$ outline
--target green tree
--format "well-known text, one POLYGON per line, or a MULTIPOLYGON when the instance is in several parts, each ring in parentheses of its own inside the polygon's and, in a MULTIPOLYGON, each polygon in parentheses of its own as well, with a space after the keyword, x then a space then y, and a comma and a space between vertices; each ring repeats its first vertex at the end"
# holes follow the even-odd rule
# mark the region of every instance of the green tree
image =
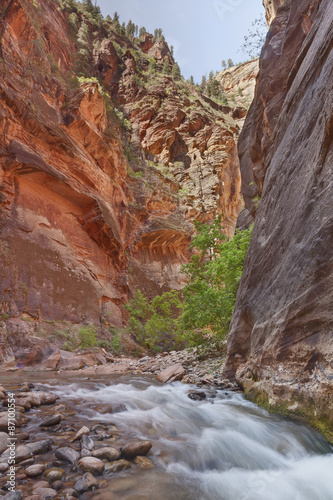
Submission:
POLYGON ((73 12, 69 15, 68 19, 68 23, 70 28, 70 31, 73 36, 77 33, 78 29, 78 18, 76 13, 74 12, 73 12))
POLYGON ((129 312, 129 317, 127 325, 127 329, 131 335, 135 338, 135 340, 141 344, 144 343, 144 322, 147 320, 149 304, 147 299, 139 289, 134 294, 132 299, 125 305, 125 309, 129 312))
POLYGON ((154 298, 149 307, 149 318, 146 323, 144 328, 145 334, 145 341, 149 348, 158 352, 166 349, 179 347, 181 344, 181 338, 179 326, 179 316, 182 309, 182 304, 179 298, 179 292, 175 290, 172 290, 154 298))
POLYGON ((207 79, 205 75, 203 75, 202 78, 201 82, 200 87, 201 92, 205 92, 207 83, 207 79))
POLYGON ((147 32, 145 27, 141 27, 139 33, 139 37, 143 37, 146 33, 147 32))
POLYGON ((118 23, 119 23, 119 15, 116 10, 114 14, 113 21, 114 21, 118 23))
POLYGON ((170 52, 172 56, 173 58, 174 56, 174 47, 172 44, 170 47, 170 52))
POLYGON ((191 245, 194 251, 189 263, 183 266, 183 271, 187 276, 188 281, 186 286, 183 290, 184 302, 184 309, 181 321, 181 325, 189 340, 195 339, 195 334, 199 331, 212 333, 221 339, 228 333, 229 325, 233 311, 244 262, 251 235, 251 230, 240 231, 235 233, 234 237, 230 240, 224 235, 220 216, 210 224, 195 223, 198 232, 191 245))
POLYGON ((77 10, 77 8, 75 0, 61 0, 61 7, 67 11, 72 12, 77 10))
POLYGON ((207 83, 207 92, 208 96, 213 98, 218 99, 221 97, 221 86, 217 79, 209 79, 207 83))
POLYGON ((101 25, 102 21, 103 21, 103 17, 101 13, 100 7, 96 4, 96 2, 93 4, 92 0, 82 0, 82 3, 84 12, 90 14, 90 15, 92 19, 91 20, 96 22, 97 24, 101 25))
POLYGON ((222 69, 226 69, 227 67, 226 61, 224 60, 223 59, 221 63, 222 69))
POLYGON ((91 50, 90 46, 89 39, 90 32, 87 24, 83 20, 78 31, 76 43, 77 47, 77 56, 74 67, 77 76, 88 76, 90 71, 90 60, 91 50))
POLYGON ((234 65, 234 64, 231 58, 229 58, 228 61, 228 68, 235 66, 234 65))
POLYGON ((170 67, 170 63, 168 58, 166 58, 163 65, 163 70, 162 70, 164 74, 170 74, 171 69, 170 67))
POLYGON ((181 333, 179 327, 179 317, 182 310, 182 304, 179 297, 180 293, 174 290, 155 297, 150 303, 139 289, 125 307, 130 314, 127 325, 128 332, 134 337, 137 342, 154 351, 161 351, 170 348, 174 348, 180 345, 182 340, 181 333))
POLYGON ((135 33, 135 25, 130 19, 126 27, 126 36, 129 37, 133 37, 135 33))
POLYGON ((172 68, 172 76, 174 80, 180 80, 181 78, 181 73, 179 65, 176 63, 175 63, 172 68))
POLYGON ((190 84, 193 85, 195 84, 193 75, 191 75, 190 78, 190 84))

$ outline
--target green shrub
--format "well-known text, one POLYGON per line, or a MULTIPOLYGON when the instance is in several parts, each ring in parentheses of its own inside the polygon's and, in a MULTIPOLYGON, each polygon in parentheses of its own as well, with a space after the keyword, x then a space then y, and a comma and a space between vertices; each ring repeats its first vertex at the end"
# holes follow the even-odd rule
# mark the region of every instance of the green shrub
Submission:
POLYGON ((127 326, 127 330, 135 339, 138 343, 156 352, 172 348, 172 349, 182 346, 182 340, 181 332, 179 328, 179 315, 182 308, 182 304, 180 300, 180 293, 175 290, 166 292, 150 301, 139 290, 135 292, 133 299, 124 307, 129 311, 130 315, 127 326))
POLYGON ((151 73, 155 73, 157 69, 157 62, 155 58, 154 57, 150 57, 152 58, 149 58, 149 64, 148 71, 151 73))
POLYGON ((120 337, 118 332, 115 332, 110 343, 110 347, 112 352, 115 354, 119 355, 122 350, 122 345, 120 337))
POLYGON ((93 324, 92 326, 91 324, 87 326, 82 326, 78 331, 78 335, 80 342, 80 347, 82 348, 86 348, 95 347, 97 344, 97 338, 96 329, 93 324))

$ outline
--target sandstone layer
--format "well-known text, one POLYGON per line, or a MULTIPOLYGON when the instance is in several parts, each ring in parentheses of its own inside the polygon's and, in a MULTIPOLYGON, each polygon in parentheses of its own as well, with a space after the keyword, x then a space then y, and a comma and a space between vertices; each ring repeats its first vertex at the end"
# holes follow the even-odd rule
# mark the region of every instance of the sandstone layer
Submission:
POLYGON ((333 55, 332 51, 333 15, 330 0, 299 2, 295 0, 287 3, 281 8, 272 23, 260 62, 260 73, 255 97, 240 138, 239 147, 243 188, 248 209, 256 214, 254 228, 235 307, 228 344, 227 374, 243 386, 249 396, 270 407, 302 416, 326 432, 329 438, 333 437, 333 249, 332 241, 333 227, 332 167, 333 163, 333 55), (253 204, 251 197, 263 193, 260 202, 253 204))
POLYGON ((125 316, 122 306, 138 287, 151 297, 168 289, 180 289, 183 285, 180 266, 187 261, 194 220, 209 220, 217 213, 222 214, 227 234, 232 235, 241 205, 239 168, 236 145, 240 128, 230 107, 224 107, 199 94, 194 88, 161 72, 166 59, 172 67, 174 61, 167 44, 146 33, 138 40, 117 34, 106 20, 97 28, 78 11, 73 12, 77 27, 88 25, 84 62, 78 50, 78 36, 70 22, 70 13, 62 10, 56 1, 4 0, 1 10, 0 80, 0 130, 2 139, 0 153, 0 313, 4 321, 0 325, 0 340, 5 342, 20 335, 26 340, 25 332, 48 336, 53 321, 72 324, 89 323, 122 326, 125 316), (84 78, 78 86, 74 72, 79 63, 95 80, 84 78))
POLYGON ((259 70, 259 60, 258 58, 244 63, 239 66, 234 66, 226 69, 216 75, 215 80, 219 81, 229 102, 234 104, 238 109, 238 114, 235 109, 234 116, 237 116, 239 124, 243 125, 247 111, 252 102, 255 90, 256 80, 259 70))

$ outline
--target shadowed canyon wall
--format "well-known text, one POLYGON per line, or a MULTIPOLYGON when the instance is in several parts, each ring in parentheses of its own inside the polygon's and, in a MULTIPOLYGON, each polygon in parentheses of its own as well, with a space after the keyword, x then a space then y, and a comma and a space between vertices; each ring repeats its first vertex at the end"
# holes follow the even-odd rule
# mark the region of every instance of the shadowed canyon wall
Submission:
POLYGON ((329 439, 333 438, 333 193, 332 187, 333 161, 333 54, 332 50, 333 28, 333 12, 330 0, 287 2, 279 9, 271 25, 260 61, 260 71, 254 99, 239 140, 239 150, 243 191, 247 208, 255 217, 255 224, 233 315, 228 343, 227 373, 241 384, 250 397, 272 408, 302 416, 326 432, 329 439))

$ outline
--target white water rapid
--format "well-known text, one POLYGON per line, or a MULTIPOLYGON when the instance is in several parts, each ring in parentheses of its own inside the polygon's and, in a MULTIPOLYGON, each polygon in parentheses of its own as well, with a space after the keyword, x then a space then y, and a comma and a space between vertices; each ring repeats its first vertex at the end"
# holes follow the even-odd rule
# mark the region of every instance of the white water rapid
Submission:
POLYGON ((263 409, 245 400, 243 395, 225 391, 210 391, 206 389, 207 399, 200 401, 189 400, 188 393, 196 387, 177 383, 163 385, 148 377, 123 376, 103 381, 89 380, 53 385, 46 384, 48 388, 60 395, 62 400, 80 407, 80 415, 92 422, 114 422, 119 429, 121 435, 115 447, 135 438, 149 439, 153 444, 149 457, 155 465, 153 469, 137 472, 131 470, 112 475, 106 491, 92 494, 96 498, 108 499, 107 491, 117 496, 111 498, 131 500, 190 500, 333 500, 333 450, 317 432, 301 424, 273 416, 263 409), (101 414, 90 408, 97 403, 107 403, 116 409, 117 413, 101 414))

